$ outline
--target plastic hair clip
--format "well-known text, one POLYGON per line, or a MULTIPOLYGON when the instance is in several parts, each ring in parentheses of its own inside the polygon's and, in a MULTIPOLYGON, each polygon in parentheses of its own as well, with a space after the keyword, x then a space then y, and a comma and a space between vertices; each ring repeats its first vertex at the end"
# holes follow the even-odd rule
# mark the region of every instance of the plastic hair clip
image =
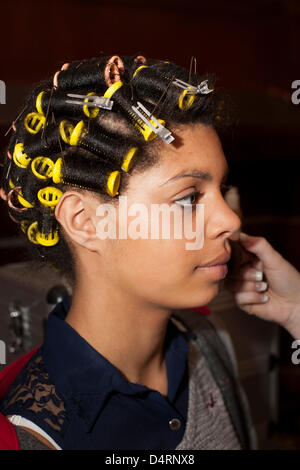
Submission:
POLYGON ((41 128, 44 127, 46 119, 44 115, 36 112, 32 112, 32 113, 27 114, 24 120, 24 124, 26 129, 29 133, 34 134, 38 133, 41 128))
POLYGON ((199 93, 203 94, 207 94, 213 91, 213 89, 209 89, 208 86, 208 79, 207 79, 203 81, 196 87, 185 82, 179 79, 174 79, 173 84, 185 90, 186 90, 187 94, 199 94, 199 93))
POLYGON ((143 126, 139 126, 143 129, 140 131, 144 134, 145 140, 151 140, 148 138, 152 135, 147 132, 147 128, 151 130, 158 136, 167 144, 171 143, 174 139, 170 131, 164 127, 165 122, 163 120, 159 120, 152 116, 150 112, 139 102, 137 102, 138 107, 132 106, 132 109, 137 116, 145 123, 147 127, 146 130, 143 126), (151 116, 151 120, 147 119, 151 116))
MULTIPOLYGON (((90 115, 85 111, 87 111, 87 107, 102 108, 102 109, 111 110, 113 106, 113 101, 111 100, 107 97, 102 96, 98 96, 96 95, 92 92, 87 95, 68 94, 66 95, 71 98, 75 98, 78 100, 66 100, 67 103, 77 104, 78 105, 83 106, 85 114, 90 115)), ((98 111, 96 115, 98 114, 99 110, 98 108, 98 111)))
POLYGON ((19 167, 23 169, 27 168, 28 164, 30 163, 31 159, 24 151, 23 143, 20 142, 15 145, 15 146, 13 154, 13 160, 15 164, 19 167))

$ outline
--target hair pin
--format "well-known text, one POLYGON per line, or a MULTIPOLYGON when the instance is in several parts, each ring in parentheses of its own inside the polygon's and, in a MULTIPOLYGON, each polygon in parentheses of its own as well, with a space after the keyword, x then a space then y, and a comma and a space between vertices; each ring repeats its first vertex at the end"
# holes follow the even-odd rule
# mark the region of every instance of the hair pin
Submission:
POLYGON ((204 80, 196 87, 183 81, 179 79, 174 79, 173 84, 185 90, 186 90, 187 94, 196 94, 200 93, 203 94, 207 94, 213 91, 213 89, 209 89, 208 86, 208 79, 204 80))
POLYGON ((78 99, 78 101, 74 100, 66 100, 67 103, 77 104, 78 105, 92 107, 98 107, 104 109, 111 110, 113 106, 113 101, 103 96, 91 95, 83 95, 71 94, 67 94, 69 97, 78 99))
POLYGON ((152 115, 151 115, 150 111, 145 108, 140 102, 137 102, 138 107, 132 106, 132 109, 147 126, 166 143, 168 144, 172 142, 175 138, 172 136, 171 132, 162 125, 161 122, 152 115), (150 121, 147 117, 151 117, 150 121), (157 125, 156 126, 155 128, 153 124, 157 125))

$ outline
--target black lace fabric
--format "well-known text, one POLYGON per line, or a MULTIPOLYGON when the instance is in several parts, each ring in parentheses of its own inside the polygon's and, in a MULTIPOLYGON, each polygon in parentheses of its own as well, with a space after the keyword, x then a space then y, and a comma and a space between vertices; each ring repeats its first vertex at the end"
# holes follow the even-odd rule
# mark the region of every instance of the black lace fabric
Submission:
POLYGON ((45 423, 47 428, 49 428, 57 433, 61 433, 66 417, 66 409, 63 401, 56 392, 54 385, 52 384, 42 358, 42 352, 40 348, 29 361, 16 378, 5 397, 0 404, 0 411, 5 415, 20 415, 29 419, 39 425, 45 423))

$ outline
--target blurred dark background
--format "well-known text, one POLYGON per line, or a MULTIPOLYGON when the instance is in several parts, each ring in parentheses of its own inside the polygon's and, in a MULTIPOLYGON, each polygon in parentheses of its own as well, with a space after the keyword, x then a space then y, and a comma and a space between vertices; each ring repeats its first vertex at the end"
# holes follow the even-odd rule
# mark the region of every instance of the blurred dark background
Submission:
MULTIPOLYGON (((167 0, 144 2, 139 0, 61 1, 14 0, 1 2, 1 46, 0 79, 6 83, 6 104, 0 105, 0 149, 2 154, 8 139, 4 135, 22 107, 23 99, 33 84, 54 74, 64 62, 103 55, 132 55, 139 52, 147 57, 169 60, 189 68, 192 55, 196 57, 198 73, 213 72, 218 76, 218 85, 226 88, 236 104, 239 124, 224 144, 231 171, 231 182, 239 188, 244 232, 264 236, 291 262, 300 270, 300 158, 300 106, 292 103, 292 82, 300 78, 300 0, 205 1, 167 0)), ((287 332, 280 330, 281 353, 279 360, 280 384, 280 419, 277 431, 282 440, 280 448, 300 448, 300 404, 300 368, 291 363, 291 338, 287 332)), ((27 256, 18 238, 15 224, 8 217, 4 205, 0 203, 1 228, 0 239, 0 265, 24 260, 27 256)))

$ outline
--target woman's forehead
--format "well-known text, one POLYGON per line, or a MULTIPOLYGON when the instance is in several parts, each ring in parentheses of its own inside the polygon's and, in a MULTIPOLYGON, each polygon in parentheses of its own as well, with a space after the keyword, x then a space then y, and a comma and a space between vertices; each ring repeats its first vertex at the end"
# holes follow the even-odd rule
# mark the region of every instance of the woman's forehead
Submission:
POLYGON ((179 131, 181 141, 181 145, 169 144, 171 145, 161 147, 159 163, 152 169, 154 174, 161 179, 160 186, 162 186, 176 182, 179 178, 190 175, 194 176, 206 181, 214 180, 214 174, 217 178, 220 172, 226 174, 229 170, 219 137, 214 129, 210 127, 201 125, 195 125, 190 127, 186 126, 179 131))
POLYGON ((228 165, 219 139, 214 129, 202 126, 194 126, 190 129, 183 129, 180 135, 182 139, 182 144, 176 147, 171 144, 167 146, 161 146, 160 157, 157 164, 147 169, 145 172, 132 175, 129 181, 128 196, 132 189, 134 193, 139 193, 163 191, 168 191, 192 177, 205 182, 219 181, 224 180, 228 172, 228 165))

